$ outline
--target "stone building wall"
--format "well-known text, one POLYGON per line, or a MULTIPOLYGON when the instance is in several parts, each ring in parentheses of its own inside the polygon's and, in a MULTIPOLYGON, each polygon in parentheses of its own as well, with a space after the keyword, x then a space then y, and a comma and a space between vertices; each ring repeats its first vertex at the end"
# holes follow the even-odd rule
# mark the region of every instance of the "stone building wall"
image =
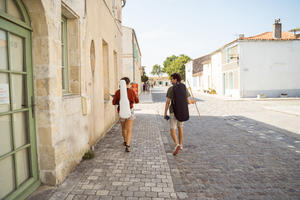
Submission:
POLYGON ((133 82, 137 83, 139 86, 139 92, 143 91, 142 90, 142 85, 141 78, 142 72, 141 74, 142 69, 141 62, 141 55, 139 47, 137 38, 133 29, 129 27, 123 26, 122 25, 123 38, 122 44, 123 42, 122 48, 123 46, 122 55, 122 61, 123 65, 122 76, 126 76, 127 77, 133 82), (137 54, 137 58, 134 57, 134 50, 136 47, 137 54))
POLYGON ((32 31, 32 47, 36 112, 36 130, 40 177, 41 181, 46 184, 55 185, 61 183, 69 173, 80 161, 84 153, 100 139, 116 120, 115 107, 111 105, 111 99, 104 99, 104 88, 108 87, 111 94, 117 89, 115 81, 120 77, 121 62, 120 57, 122 48, 121 44, 122 36, 120 20, 121 12, 121 0, 117 1, 117 16, 114 15, 112 5, 109 0, 86 1, 78 0, 23 0, 31 19, 32 31), (61 18, 63 14, 67 19, 68 54, 69 72, 69 94, 64 94, 62 90, 62 72, 61 67, 62 59, 61 36, 61 18), (107 66, 104 66, 102 48, 104 41, 108 46, 107 66), (109 76, 108 83, 103 82, 104 76, 109 76), (104 67, 108 70, 104 75, 104 67))

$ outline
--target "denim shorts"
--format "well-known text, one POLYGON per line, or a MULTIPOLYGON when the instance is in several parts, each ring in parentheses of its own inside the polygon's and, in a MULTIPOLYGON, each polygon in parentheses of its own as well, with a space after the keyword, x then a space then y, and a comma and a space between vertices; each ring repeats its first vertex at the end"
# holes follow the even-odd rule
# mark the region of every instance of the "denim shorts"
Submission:
POLYGON ((134 114, 134 109, 131 109, 131 116, 128 118, 120 118, 122 117, 119 118, 120 122, 125 122, 127 120, 134 120, 136 118, 134 114))

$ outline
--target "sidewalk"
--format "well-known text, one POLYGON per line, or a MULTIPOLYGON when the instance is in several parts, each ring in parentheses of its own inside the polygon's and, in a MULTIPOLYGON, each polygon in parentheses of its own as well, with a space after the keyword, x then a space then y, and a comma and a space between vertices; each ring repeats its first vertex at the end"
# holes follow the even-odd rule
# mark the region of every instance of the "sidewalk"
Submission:
POLYGON ((153 103, 151 90, 148 92, 142 92, 139 97, 140 103, 153 103))
POLYGON ((153 101, 150 93, 140 95, 141 104, 135 105, 136 113, 136 118, 133 128, 133 134, 130 153, 125 152, 125 148, 123 145, 123 140, 121 134, 121 128, 118 122, 95 147, 95 158, 87 161, 82 161, 61 185, 53 191, 51 195, 45 193, 45 195, 33 196, 29 200, 41 199, 60 200, 90 200, 109 199, 136 200, 141 199, 146 200, 177 199, 171 175, 171 171, 167 160, 167 156, 160 132, 159 127, 152 125, 156 123, 157 117, 154 109, 143 103, 148 103, 153 101))
POLYGON ((193 90, 193 93, 195 96, 196 97, 204 96, 211 97, 218 99, 220 99, 226 101, 295 101, 300 100, 300 97, 295 97, 279 98, 281 97, 275 98, 266 97, 264 98, 244 98, 246 97, 241 98, 225 96, 218 94, 210 94, 202 92, 196 91, 193 90))
POLYGON ((264 106, 265 109, 271 110, 279 112, 288 114, 293 115, 300 117, 300 104, 298 105, 286 105, 270 106, 264 106))

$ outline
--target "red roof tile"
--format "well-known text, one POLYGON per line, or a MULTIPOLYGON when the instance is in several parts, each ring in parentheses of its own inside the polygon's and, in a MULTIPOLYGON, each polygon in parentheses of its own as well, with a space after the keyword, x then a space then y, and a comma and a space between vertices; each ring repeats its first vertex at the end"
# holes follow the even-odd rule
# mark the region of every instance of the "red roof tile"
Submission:
POLYGON ((273 32, 266 32, 255 36, 247 37, 238 38, 241 40, 291 40, 296 39, 295 35, 293 33, 287 32, 282 32, 282 37, 279 39, 274 39, 273 36, 273 32))

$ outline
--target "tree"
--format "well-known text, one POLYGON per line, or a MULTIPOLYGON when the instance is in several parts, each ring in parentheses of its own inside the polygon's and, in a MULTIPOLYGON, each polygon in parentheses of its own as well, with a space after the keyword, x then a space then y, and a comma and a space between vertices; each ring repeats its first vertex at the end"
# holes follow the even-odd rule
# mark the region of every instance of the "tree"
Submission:
POLYGON ((162 71, 163 71, 165 74, 167 69, 173 61, 176 60, 177 56, 173 55, 168 57, 167 57, 163 63, 163 67, 164 66, 162 71))
POLYGON ((147 82, 149 78, 148 77, 145 72, 144 70, 142 77, 141 75, 141 81, 145 83, 146 82, 147 82))
POLYGON ((151 73, 152 75, 156 75, 160 76, 163 72, 161 66, 157 64, 155 64, 152 69, 151 73))
POLYGON ((185 64, 191 60, 191 58, 183 54, 175 58, 173 56, 169 57, 165 60, 164 65, 166 62, 166 67, 164 67, 164 72, 168 74, 169 78, 171 74, 175 73, 179 73, 181 76, 182 80, 185 80, 185 64))

